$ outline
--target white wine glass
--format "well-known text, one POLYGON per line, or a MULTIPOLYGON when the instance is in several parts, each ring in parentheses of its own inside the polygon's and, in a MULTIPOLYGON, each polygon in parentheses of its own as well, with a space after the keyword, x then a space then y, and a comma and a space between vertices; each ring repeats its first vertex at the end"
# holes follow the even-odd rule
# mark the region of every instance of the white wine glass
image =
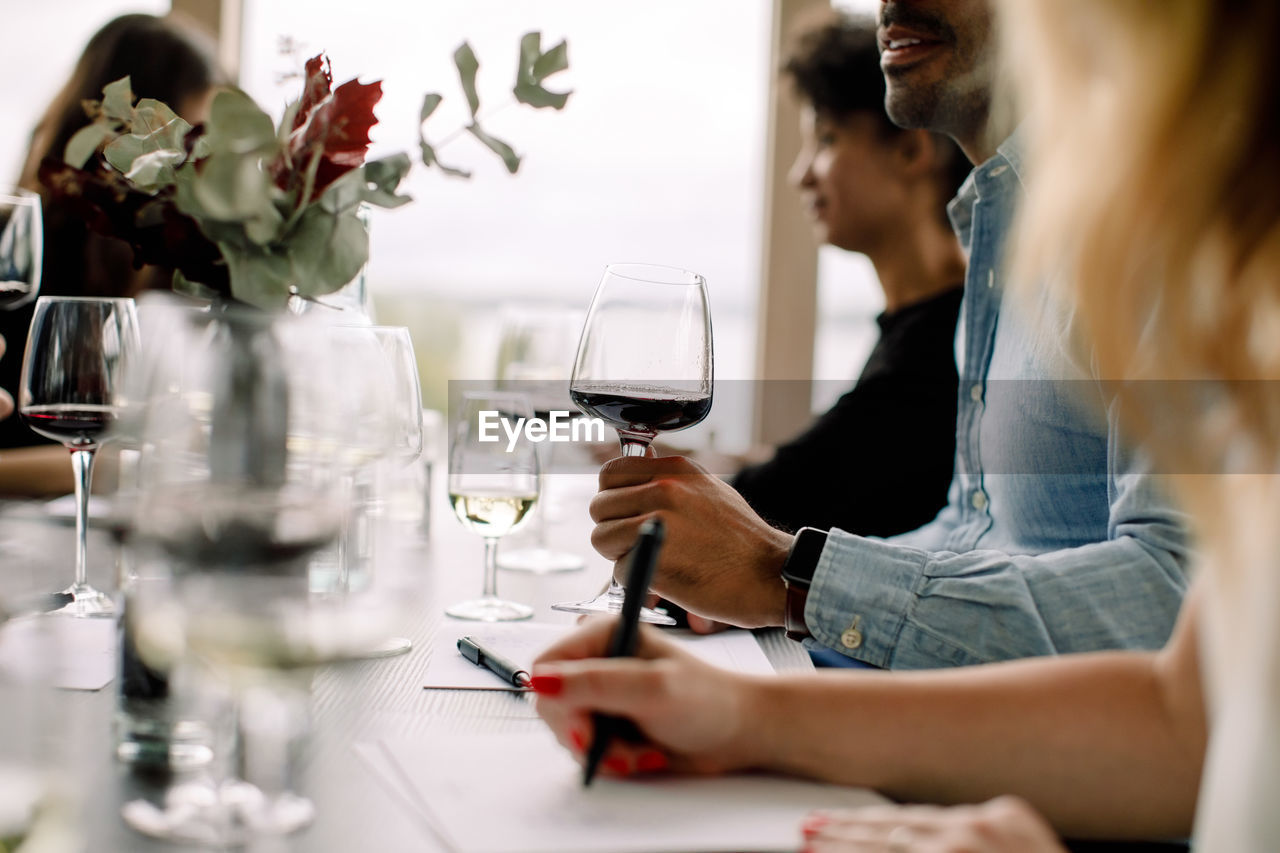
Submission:
MULTIPOLYGON (((644 456, 658 433, 684 429, 702 421, 710 411, 713 391, 713 357, 711 317, 704 277, 682 269, 648 264, 614 264, 607 267, 598 286, 583 329, 570 382, 570 398, 586 415, 602 419, 617 429, 623 456, 644 456)), ((575 613, 620 612, 624 598, 622 586, 613 578, 606 593, 585 601, 554 604, 553 609, 575 613)), ((646 608, 640 618, 656 624, 675 625, 670 615, 646 608)))
POLYGON ((11 310, 22 306, 36 298, 41 281, 43 244, 41 207, 39 195, 23 189, 0 186, 0 309, 11 310))
MULTIPOLYGON (((570 410, 569 378, 575 354, 577 337, 583 322, 582 312, 555 306, 524 304, 511 307, 505 312, 496 374, 499 388, 528 395, 536 416, 550 422, 551 412, 570 410)), ((548 441, 537 444, 542 483, 540 500, 531 520, 534 541, 532 546, 503 552, 499 559, 499 568, 541 574, 581 570, 585 564, 580 555, 551 548, 548 543, 548 524, 553 507, 552 476, 555 442, 548 441)))
POLYGON ((122 373, 138 347, 138 325, 133 299, 44 296, 37 301, 26 346, 19 392, 19 409, 24 421, 33 431, 63 444, 70 451, 76 497, 76 549, 74 581, 64 592, 73 598, 61 611, 69 615, 109 617, 115 614, 111 596, 92 587, 87 580, 88 505, 95 454, 120 412, 117 397, 122 373))
POLYGON ((512 440, 501 423, 504 418, 513 430, 521 417, 527 421, 533 414, 528 398, 520 394, 469 392, 464 395, 454 430, 449 462, 448 497, 455 514, 464 527, 484 538, 484 583, 481 597, 453 604, 445 610, 453 618, 491 622, 527 619, 534 613, 529 606, 499 598, 496 585, 498 540, 523 524, 534 508, 539 496, 539 466, 534 443, 521 432, 512 440))

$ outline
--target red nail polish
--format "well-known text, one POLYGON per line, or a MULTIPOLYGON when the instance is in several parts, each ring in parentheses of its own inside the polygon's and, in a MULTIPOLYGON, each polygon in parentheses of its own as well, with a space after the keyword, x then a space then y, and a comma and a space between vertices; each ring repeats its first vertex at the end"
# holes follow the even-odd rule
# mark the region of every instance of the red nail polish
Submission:
POLYGON ((579 729, 574 729, 569 732, 569 736, 573 750, 580 753, 585 751, 586 745, 585 737, 579 729))
POLYGON ((555 696, 560 694, 563 689, 563 678, 559 675, 536 675, 531 678, 531 686, 535 693, 545 696, 555 696))
POLYGON ((647 772, 656 772, 664 770, 669 766, 669 759, 662 753, 655 750, 642 753, 637 760, 637 767, 640 771, 647 772))
POLYGON ((831 820, 829 816, 818 814, 808 816, 802 823, 801 828, 803 834, 806 839, 810 839, 821 831, 831 820))
POLYGON ((603 763, 603 766, 612 773, 619 775, 629 775, 629 769, 626 761, 619 757, 614 757, 606 759, 603 763))

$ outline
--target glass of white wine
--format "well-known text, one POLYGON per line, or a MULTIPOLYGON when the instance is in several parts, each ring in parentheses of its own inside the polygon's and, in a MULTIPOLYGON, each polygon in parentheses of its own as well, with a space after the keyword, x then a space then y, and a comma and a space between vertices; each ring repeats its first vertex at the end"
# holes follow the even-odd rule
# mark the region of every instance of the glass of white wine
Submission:
POLYGON ((535 445, 521 430, 511 439, 507 429, 516 430, 521 418, 527 422, 533 415, 527 396, 509 393, 469 392, 464 394, 459 417, 455 424, 449 462, 449 499, 455 514, 464 527, 484 537, 485 545, 483 593, 480 598, 460 602, 447 608, 446 613, 455 618, 492 622, 521 620, 532 616, 532 607, 500 599, 496 588, 498 539, 522 525, 531 513, 539 496, 539 468, 535 445))

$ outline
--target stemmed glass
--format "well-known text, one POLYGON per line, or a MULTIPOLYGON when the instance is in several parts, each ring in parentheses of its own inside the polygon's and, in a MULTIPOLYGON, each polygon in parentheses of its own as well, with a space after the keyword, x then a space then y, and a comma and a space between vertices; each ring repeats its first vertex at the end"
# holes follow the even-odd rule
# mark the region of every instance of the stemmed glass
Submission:
POLYGON ((311 801, 293 791, 291 766, 297 729, 304 727, 307 680, 314 665, 347 657, 385 637, 408 597, 389 585, 342 597, 311 595, 308 574, 312 555, 338 538, 343 510, 340 456, 350 444, 357 400, 339 370, 342 355, 329 328, 317 329, 302 320, 228 311, 222 314, 184 313, 172 343, 134 375, 124 428, 143 446, 130 541, 138 556, 170 568, 169 582, 149 583, 131 606, 140 657, 151 667, 206 674, 205 686, 227 685, 240 749, 222 751, 216 778, 198 778, 169 789, 162 808, 140 800, 125 805, 124 818, 134 828, 151 836, 225 846, 247 843, 258 835, 283 835, 308 825, 315 815, 311 801))
POLYGON ((26 190, 9 187, 0 187, 0 308, 11 310, 26 304, 36 297, 41 279, 43 242, 41 210, 39 196, 26 190))
MULTIPOLYGON (((624 456, 644 456, 657 433, 681 430, 702 421, 711 409, 713 385, 712 332, 706 282, 700 275, 680 269, 644 264, 609 264, 595 293, 581 337, 570 383, 571 400, 587 415, 600 418, 616 427, 624 456)), ((588 601, 554 604, 553 609, 577 613, 620 612, 624 596, 622 586, 612 579, 608 591, 588 601)), ((641 619, 658 624, 676 624, 668 615, 645 608, 641 619)))
POLYGON ((70 450, 75 479, 76 513, 76 562, 74 583, 63 592, 73 599, 61 612, 75 616, 110 616, 115 613, 111 597, 88 584, 86 559, 88 502, 95 453, 119 411, 116 397, 121 374, 139 344, 135 306, 132 299, 59 297, 44 296, 37 300, 25 352, 19 392, 19 409, 26 424, 36 432, 61 443, 70 450))
MULTIPOLYGON (((573 361, 576 336, 582 325, 582 312, 544 306, 522 305, 510 311, 504 321, 499 353, 497 376, 499 388, 528 395, 536 416, 549 421, 551 411, 567 410, 570 404, 568 392, 569 374, 573 361)), ((555 444, 549 441, 536 444, 543 484, 540 504, 532 519, 535 541, 533 546, 503 553, 499 559, 499 568, 538 574, 579 570, 585 565, 582 558, 573 553, 551 549, 548 545, 548 518, 552 508, 550 475, 555 444)))
POLYGON ((464 394, 459 418, 455 425, 449 464, 449 499, 456 516, 467 529, 485 538, 483 594, 480 598, 457 603, 446 609, 447 615, 457 618, 490 622, 526 619, 533 614, 532 607, 498 598, 496 586, 498 539, 521 525, 533 510, 539 495, 539 467, 534 444, 521 432, 512 440, 500 422, 503 418, 514 431, 520 418, 527 420, 533 415, 528 399, 518 394, 471 392, 464 394))

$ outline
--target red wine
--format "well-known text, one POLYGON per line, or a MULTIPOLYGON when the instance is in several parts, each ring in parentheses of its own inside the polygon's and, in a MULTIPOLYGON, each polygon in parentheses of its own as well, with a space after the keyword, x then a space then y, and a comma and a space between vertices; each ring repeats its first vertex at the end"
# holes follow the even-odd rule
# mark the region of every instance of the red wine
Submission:
POLYGON ((696 424, 705 418, 711 408, 711 395, 656 386, 641 386, 623 387, 602 384, 590 386, 581 385, 571 389, 570 394, 572 400, 580 409, 590 415, 601 418, 620 430, 631 432, 652 434, 661 431, 674 431, 696 424))
POLYGON ((114 406, 89 404, 50 404, 24 407, 21 413, 28 426, 37 433, 71 447, 80 448, 89 448, 97 445, 102 435, 116 420, 117 410, 114 406))

